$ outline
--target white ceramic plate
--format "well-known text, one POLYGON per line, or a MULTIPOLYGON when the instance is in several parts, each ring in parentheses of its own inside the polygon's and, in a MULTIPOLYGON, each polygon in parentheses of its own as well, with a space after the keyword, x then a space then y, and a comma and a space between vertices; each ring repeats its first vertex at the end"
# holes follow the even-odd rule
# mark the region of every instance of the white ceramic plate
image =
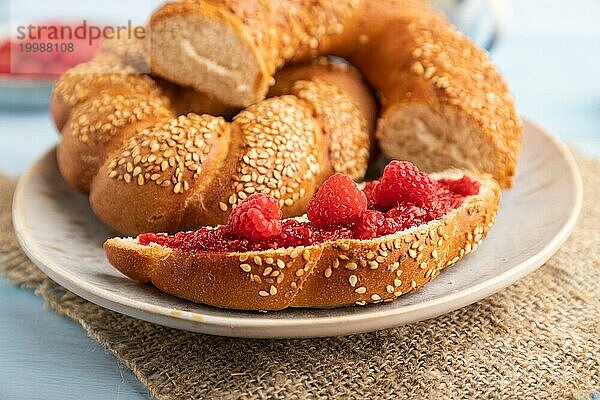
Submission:
POLYGON ((504 192, 496 225, 477 252, 444 271, 438 278, 413 294, 403 296, 391 303, 327 310, 295 309, 266 313, 231 311, 200 305, 164 294, 151 286, 134 283, 111 267, 106 260, 101 247, 104 240, 115 233, 98 221, 90 209, 86 197, 75 192, 62 179, 57 169, 54 150, 49 151, 20 179, 14 198, 13 215, 14 225, 23 249, 39 268, 58 283, 89 301, 127 315, 175 328, 217 335, 264 338, 271 337, 308 337, 342 335, 382 329, 431 318, 459 308, 491 295, 541 266, 561 245, 574 227, 582 202, 582 188, 579 172, 570 153, 563 144, 531 123, 526 123, 518 177, 515 189, 504 192))

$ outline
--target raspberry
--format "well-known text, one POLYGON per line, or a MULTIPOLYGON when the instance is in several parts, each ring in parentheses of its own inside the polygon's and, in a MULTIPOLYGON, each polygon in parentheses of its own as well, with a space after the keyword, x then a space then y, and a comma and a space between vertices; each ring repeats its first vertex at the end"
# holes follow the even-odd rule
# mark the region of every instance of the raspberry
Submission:
POLYGON ((366 182, 364 187, 362 190, 365 194, 367 198, 367 207, 371 210, 374 206, 373 195, 373 191, 375 187, 379 182, 378 180, 376 180, 372 181, 366 182))
POLYGON ((309 224, 305 222, 301 222, 291 219, 284 221, 282 232, 277 241, 280 247, 286 247, 305 246, 314 244, 316 241, 314 233, 309 224))
POLYGON ((282 230, 282 214, 279 202, 274 198, 265 194, 253 194, 246 199, 231 212, 226 225, 226 229, 231 236, 252 241, 263 241, 276 236, 280 234, 282 230))
POLYGON ((367 208, 367 199, 364 193, 358 189, 355 183, 348 176, 341 174, 335 174, 323 183, 307 207, 307 214, 310 221, 315 227, 324 227, 334 225, 350 224, 356 221, 367 208))
POLYGON ((367 210, 360 216, 354 227, 354 233, 358 239, 369 239, 377 237, 384 223, 385 217, 383 213, 379 211, 375 210, 367 210))
POLYGON ((410 203, 405 203, 389 210, 386 214, 387 217, 392 219, 396 221, 401 225, 400 229, 407 229, 416 226, 420 225, 430 220, 427 211, 410 203))
POLYGON ((440 179, 438 182, 442 184, 448 188, 452 192, 459 195, 464 197, 478 194, 480 189, 480 183, 471 179, 465 175, 460 179, 455 180, 449 179, 440 179))
POLYGON ((385 168, 379 183, 373 190, 373 199, 375 204, 388 209, 396 206, 403 202, 411 202, 420 207, 427 205, 434 194, 438 186, 437 182, 421 171, 414 165, 407 161, 391 161, 385 168))
POLYGON ((386 217, 383 222, 381 228, 378 233, 380 235, 386 235, 394 233, 402 230, 405 229, 402 223, 402 221, 399 221, 393 218, 390 218, 386 217))

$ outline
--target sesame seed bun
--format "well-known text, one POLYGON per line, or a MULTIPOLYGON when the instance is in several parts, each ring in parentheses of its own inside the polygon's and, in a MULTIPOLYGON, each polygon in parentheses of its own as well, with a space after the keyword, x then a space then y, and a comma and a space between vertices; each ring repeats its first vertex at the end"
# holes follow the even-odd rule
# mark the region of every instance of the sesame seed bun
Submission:
MULTIPOLYGON (((115 238, 105 241, 104 248, 109 262, 122 273, 139 282, 150 282, 159 289, 176 296, 197 302, 219 307, 250 310, 278 310, 290 307, 309 307, 328 308, 391 301, 401 295, 410 293, 437 277, 442 269, 452 265, 461 258, 477 249, 493 224, 500 199, 500 186, 490 177, 466 173, 481 183, 480 194, 466 198, 462 206, 448 213, 445 217, 414 228, 370 240, 343 239, 311 246, 240 253, 188 253, 156 244, 140 245, 136 238, 115 238)), ((458 169, 432 175, 437 179, 442 177, 457 178, 466 172, 458 169)))

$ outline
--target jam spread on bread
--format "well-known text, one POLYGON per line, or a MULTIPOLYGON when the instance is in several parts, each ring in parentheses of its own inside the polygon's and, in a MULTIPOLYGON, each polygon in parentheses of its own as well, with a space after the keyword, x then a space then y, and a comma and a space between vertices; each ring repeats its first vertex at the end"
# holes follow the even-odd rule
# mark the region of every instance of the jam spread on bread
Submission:
POLYGON ((342 174, 335 174, 323 183, 309 204, 306 218, 282 220, 279 201, 265 194, 255 194, 249 197, 232 212, 226 224, 216 227, 204 227, 194 232, 180 232, 174 235, 147 233, 138 236, 138 242, 143 245, 154 243, 192 253, 204 252, 219 253, 253 251, 311 245, 339 239, 370 239, 408 229, 442 217, 462 204, 466 196, 479 194, 480 184, 465 175, 459 179, 445 179, 435 180, 407 161, 392 161, 385 169, 379 180, 367 183, 362 190, 349 178, 342 174))

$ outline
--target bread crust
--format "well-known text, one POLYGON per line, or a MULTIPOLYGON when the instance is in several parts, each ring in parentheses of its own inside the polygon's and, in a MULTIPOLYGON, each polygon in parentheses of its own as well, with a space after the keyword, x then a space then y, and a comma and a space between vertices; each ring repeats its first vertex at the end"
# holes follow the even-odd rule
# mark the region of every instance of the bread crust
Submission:
MULTIPOLYGON (((208 253, 192 254, 154 244, 144 246, 137 244, 137 239, 112 238, 106 241, 104 247, 109 262, 128 277, 141 282, 150 282, 159 289, 176 296, 217 307, 251 310, 278 310, 290 307, 307 307, 328 308, 390 301, 401 295, 412 292, 438 276, 441 270, 453 264, 466 255, 476 250, 494 222, 500 197, 500 186, 488 176, 474 176, 482 183, 480 195, 468 197, 460 208, 453 210, 443 218, 415 228, 371 240, 354 240, 344 239, 311 246, 252 252, 219 254, 208 253)), ((457 176, 457 171, 451 171, 439 176, 457 176)))
MULTIPOLYGON (((206 80, 220 78, 224 84, 204 89, 223 101, 242 106, 261 100, 266 95, 276 70, 291 62, 301 62, 320 55, 338 55, 347 59, 363 73, 370 85, 379 91, 382 107, 377 133, 381 148, 390 158, 409 159, 418 165, 428 166, 430 153, 427 146, 415 153, 403 151, 404 142, 418 139, 413 132, 420 121, 401 127, 395 121, 407 114, 407 105, 421 104, 428 108, 431 115, 444 117, 444 126, 425 132, 440 141, 433 150, 446 146, 459 148, 461 154, 452 158, 448 164, 476 169, 493 174, 503 187, 512 187, 520 145, 522 125, 508 87, 484 51, 478 48, 426 2, 421 0, 349 0, 327 1, 302 0, 264 1, 236 0, 191 1, 167 3, 153 14, 150 24, 152 35, 149 51, 151 65, 160 74, 183 85, 199 86, 206 80), (253 65, 247 70, 235 70, 235 63, 231 61, 232 74, 207 71, 190 76, 179 65, 196 65, 185 49, 177 50, 180 39, 192 36, 189 32, 210 25, 218 28, 219 24, 228 36, 238 36, 227 43, 233 60, 245 60, 245 65, 253 65), (253 90, 235 92, 236 80, 255 80, 253 90), (174 31, 172 27, 187 23, 185 30, 174 31), (469 149, 473 142, 482 149, 469 149), (464 135, 474 140, 464 140, 460 135, 464 135)), ((209 59, 219 53, 221 43, 205 42, 200 34, 195 45, 209 59)))

